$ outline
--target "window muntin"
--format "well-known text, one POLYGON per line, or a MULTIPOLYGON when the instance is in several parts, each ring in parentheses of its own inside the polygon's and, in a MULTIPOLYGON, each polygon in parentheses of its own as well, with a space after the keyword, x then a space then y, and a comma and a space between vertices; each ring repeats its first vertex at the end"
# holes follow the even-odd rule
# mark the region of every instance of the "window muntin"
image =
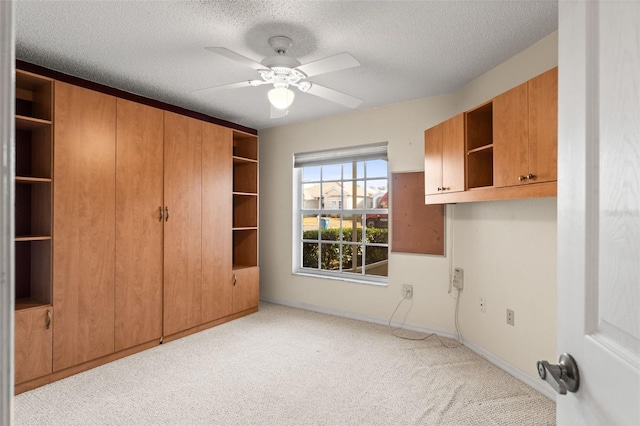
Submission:
POLYGON ((294 270, 298 272, 381 283, 385 283, 388 272, 388 195, 389 187, 387 154, 382 157, 359 160, 355 158, 345 161, 335 160, 326 164, 302 165, 296 168, 300 196, 298 226, 298 253, 294 270))

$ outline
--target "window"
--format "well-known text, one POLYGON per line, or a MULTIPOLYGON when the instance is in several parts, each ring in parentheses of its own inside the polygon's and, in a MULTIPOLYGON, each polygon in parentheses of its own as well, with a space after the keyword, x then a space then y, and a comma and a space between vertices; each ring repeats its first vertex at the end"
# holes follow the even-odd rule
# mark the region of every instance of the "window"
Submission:
POLYGON ((294 167, 296 186, 297 219, 294 223, 297 247, 294 251, 294 272, 380 283, 387 283, 389 242, 388 232, 389 216, 388 208, 389 186, 387 152, 387 143, 381 143, 319 152, 295 154, 294 167))

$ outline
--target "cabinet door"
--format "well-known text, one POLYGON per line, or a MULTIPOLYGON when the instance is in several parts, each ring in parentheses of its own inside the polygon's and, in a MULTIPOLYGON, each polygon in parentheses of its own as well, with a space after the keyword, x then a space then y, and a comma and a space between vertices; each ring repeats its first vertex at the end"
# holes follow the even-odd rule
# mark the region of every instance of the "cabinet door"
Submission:
POLYGON ((529 96, 529 172, 535 176, 529 183, 553 181, 557 180, 557 144, 558 122, 557 118, 558 110, 558 89, 557 68, 553 68, 528 82, 529 96))
POLYGON ((494 186, 499 187, 519 185, 527 182, 519 177, 524 177, 529 173, 528 158, 528 93, 527 82, 500 95, 493 100, 493 120, 494 186))
POLYGON ((425 177, 425 195, 441 193, 443 173, 442 166, 443 142, 442 123, 438 125, 426 130, 424 135, 425 177))
POLYGON ((164 174, 164 198, 167 209, 164 225, 164 306, 163 327, 164 335, 169 335, 201 324, 201 295, 202 287, 201 248, 201 233, 202 229, 201 214, 201 165, 202 126, 200 121, 173 113, 164 112, 164 154, 165 161, 164 174))
POLYGON ((114 97, 56 81, 54 141, 54 177, 53 304, 56 308, 56 325, 54 329, 53 350, 54 355, 53 368, 56 371, 112 353, 114 349, 114 281, 115 259, 115 152, 116 102, 114 97))
POLYGON ((450 192, 464 191, 464 159, 465 155, 464 150, 464 115, 460 114, 442 123, 442 181, 443 191, 450 192))
POLYGON ((209 123, 202 123, 202 224, 202 321, 207 322, 232 314, 232 279, 231 275, 232 259, 232 174, 232 130, 209 123))
POLYGON ((248 309, 257 307, 259 303, 259 268, 257 267, 238 269, 233 271, 233 312, 235 313, 243 311, 248 309))
POLYGON ((116 213, 115 323, 115 351, 121 350, 162 337, 162 299, 163 223, 158 209, 163 205, 163 111, 147 106, 118 98, 117 103, 116 213))
POLYGON ((52 318, 53 308, 48 306, 23 310, 15 312, 15 383, 18 384, 52 373, 52 318))

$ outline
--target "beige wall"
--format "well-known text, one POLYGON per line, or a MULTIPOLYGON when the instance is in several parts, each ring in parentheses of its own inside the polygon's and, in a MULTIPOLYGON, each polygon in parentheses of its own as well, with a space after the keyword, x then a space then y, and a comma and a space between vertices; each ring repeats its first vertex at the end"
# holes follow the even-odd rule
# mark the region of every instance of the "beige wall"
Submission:
POLYGON ((379 286, 303 276, 292 275, 293 153, 384 141, 389 141, 389 165, 391 173, 423 170, 423 134, 424 130, 458 113, 475 106, 506 90, 543 72, 557 64, 557 32, 548 37, 454 93, 260 131, 260 256, 262 297, 295 305, 310 305, 317 308, 381 322, 386 321, 401 298, 401 286, 406 283, 414 286, 413 304, 406 323, 421 328, 454 332, 455 293, 447 293, 450 262, 465 269, 465 288, 461 296, 459 318, 462 335, 473 345, 536 378, 535 360, 556 359, 556 199, 546 199, 460 204, 447 208, 447 248, 454 251, 445 257, 391 253, 388 286, 379 286), (515 327, 507 326, 505 320, 507 307, 515 310, 515 327), (478 297, 486 299, 486 313, 480 313, 478 297))

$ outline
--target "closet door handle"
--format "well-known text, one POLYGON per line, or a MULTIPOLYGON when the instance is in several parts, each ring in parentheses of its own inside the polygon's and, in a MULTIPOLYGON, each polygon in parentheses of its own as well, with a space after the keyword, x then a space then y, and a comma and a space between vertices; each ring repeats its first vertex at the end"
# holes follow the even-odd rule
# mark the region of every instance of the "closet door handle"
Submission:
POLYGON ((236 286, 237 278, 236 280, 236 275, 234 272, 233 277, 233 286, 236 286))
POLYGON ((170 215, 170 214, 169 210, 167 206, 165 206, 165 221, 168 222, 170 215))
POLYGON ((45 328, 48 329, 50 328, 51 322, 52 320, 51 311, 49 310, 46 311, 45 322, 45 328))
POLYGON ((161 205, 159 208, 159 221, 162 222, 163 218, 164 214, 163 216, 163 210, 161 205))

